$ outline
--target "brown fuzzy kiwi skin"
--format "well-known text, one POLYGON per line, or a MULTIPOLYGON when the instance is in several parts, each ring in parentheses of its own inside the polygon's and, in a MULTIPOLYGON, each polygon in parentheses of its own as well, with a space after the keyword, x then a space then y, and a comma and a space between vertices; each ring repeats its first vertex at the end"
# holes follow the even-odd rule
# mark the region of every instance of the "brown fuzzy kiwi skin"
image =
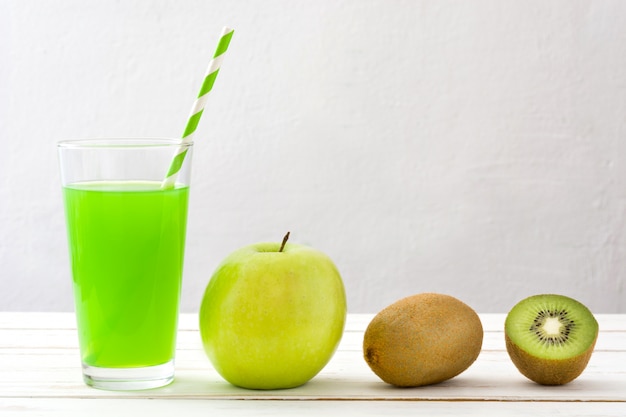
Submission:
POLYGON ((514 344, 509 337, 505 333, 505 340, 507 351, 513 363, 520 372, 529 379, 541 385, 562 385, 570 382, 577 378, 587 366, 594 349, 597 337, 588 349, 579 355, 571 358, 560 360, 538 358, 538 357, 531 355, 514 344))
POLYGON ((466 370, 477 358, 482 348, 483 330, 479 317, 472 308, 452 296, 434 293, 423 293, 410 296, 397 301, 382 310, 372 319, 365 332, 363 343, 364 359, 375 374, 385 382, 398 387, 414 387, 439 383, 454 377, 466 370))

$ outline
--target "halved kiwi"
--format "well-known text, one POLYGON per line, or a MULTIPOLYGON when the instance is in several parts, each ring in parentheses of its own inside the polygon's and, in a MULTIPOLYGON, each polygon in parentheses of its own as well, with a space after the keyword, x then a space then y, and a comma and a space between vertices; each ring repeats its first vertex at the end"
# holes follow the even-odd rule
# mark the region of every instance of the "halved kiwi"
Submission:
POLYGON ((594 348, 599 329, 597 321, 589 309, 581 303, 567 296, 552 294, 542 294, 529 297, 517 303, 508 314, 505 323, 505 338, 507 350, 514 364, 523 375, 540 384, 547 385, 559 385, 567 383, 578 377, 586 367, 594 348))

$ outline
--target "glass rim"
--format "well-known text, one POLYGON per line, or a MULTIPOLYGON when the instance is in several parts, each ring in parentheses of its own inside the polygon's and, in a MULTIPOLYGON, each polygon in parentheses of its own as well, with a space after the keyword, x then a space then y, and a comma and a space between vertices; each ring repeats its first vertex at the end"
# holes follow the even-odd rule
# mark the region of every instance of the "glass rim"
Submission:
POLYGON ((187 148, 192 147, 194 141, 184 142, 179 138, 139 137, 109 137, 107 138, 89 138, 62 140, 56 143, 59 148, 69 149, 114 148, 124 149, 131 148, 177 147, 187 148))

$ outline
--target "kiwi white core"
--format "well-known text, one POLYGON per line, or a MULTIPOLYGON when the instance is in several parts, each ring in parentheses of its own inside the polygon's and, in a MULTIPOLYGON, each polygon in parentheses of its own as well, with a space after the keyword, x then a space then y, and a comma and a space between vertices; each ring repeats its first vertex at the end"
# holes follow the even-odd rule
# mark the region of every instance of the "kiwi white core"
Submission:
POLYGON ((544 324, 544 330, 547 334, 551 336, 554 335, 558 335, 560 334, 563 327, 560 322, 558 318, 549 317, 551 318, 546 319, 545 323, 544 324))

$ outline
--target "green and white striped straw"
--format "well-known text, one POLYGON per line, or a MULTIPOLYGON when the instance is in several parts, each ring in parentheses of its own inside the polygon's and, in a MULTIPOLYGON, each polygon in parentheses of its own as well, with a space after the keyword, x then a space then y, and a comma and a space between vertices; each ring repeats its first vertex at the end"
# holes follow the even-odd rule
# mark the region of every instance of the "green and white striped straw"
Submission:
MULTIPOLYGON (((208 66, 202 87, 192 107, 188 121, 182 137, 182 144, 191 142, 201 117, 210 92, 212 89, 231 39, 234 32, 232 28, 224 27, 221 34, 220 39, 213 57, 208 66)), ((175 184, 176 176, 183 164, 188 148, 182 146, 173 159, 165 179, 162 184, 162 188, 167 188, 171 187, 175 184)))

